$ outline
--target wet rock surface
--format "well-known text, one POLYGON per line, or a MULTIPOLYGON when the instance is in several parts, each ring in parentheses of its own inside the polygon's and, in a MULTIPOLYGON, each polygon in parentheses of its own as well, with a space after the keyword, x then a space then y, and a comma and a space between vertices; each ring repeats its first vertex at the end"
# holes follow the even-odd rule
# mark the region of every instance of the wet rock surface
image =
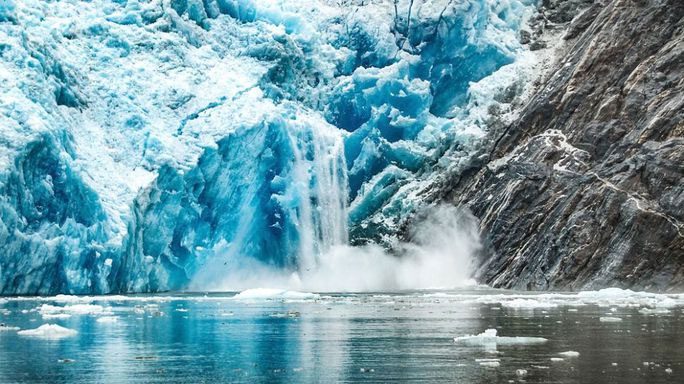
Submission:
POLYGON ((563 28, 561 51, 514 124, 493 128, 480 162, 444 187, 447 200, 469 207, 479 219, 487 247, 479 262, 478 279, 495 287, 531 289, 579 289, 607 286, 660 290, 682 289, 684 281, 684 3, 678 0, 549 1, 543 2, 530 44, 544 44, 545 30, 563 28))

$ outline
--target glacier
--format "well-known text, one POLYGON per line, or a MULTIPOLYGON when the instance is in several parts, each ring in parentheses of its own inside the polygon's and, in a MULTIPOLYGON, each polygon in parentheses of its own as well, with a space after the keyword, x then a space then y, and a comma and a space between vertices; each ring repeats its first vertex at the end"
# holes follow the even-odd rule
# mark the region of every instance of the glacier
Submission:
POLYGON ((173 0, 1 1, 0 9, 0 294, 87 294, 176 290, 199 286, 247 259, 290 271, 315 268, 319 256, 334 246, 378 241, 388 243, 411 214, 425 204, 432 185, 458 173, 470 162, 494 115, 501 120, 515 116, 515 96, 523 94, 538 72, 539 60, 518 37, 537 8, 537 0, 450 0, 398 1, 173 0))

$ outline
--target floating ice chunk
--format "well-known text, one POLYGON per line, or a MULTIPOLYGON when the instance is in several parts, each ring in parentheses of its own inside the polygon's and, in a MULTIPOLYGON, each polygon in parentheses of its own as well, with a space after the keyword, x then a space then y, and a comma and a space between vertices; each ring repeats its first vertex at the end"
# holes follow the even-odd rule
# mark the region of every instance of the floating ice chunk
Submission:
POLYGON ((18 327, 10 326, 3 323, 0 323, 0 332, 6 332, 17 331, 21 329, 18 327))
POLYGON ((51 339, 57 339, 67 337, 75 336, 78 332, 74 330, 70 329, 54 324, 45 324, 35 329, 25 330, 21 330, 17 333, 22 336, 42 338, 51 339))
POLYGON ((639 314, 640 313, 644 315, 658 315, 669 314, 670 310, 666 308, 662 308, 658 307, 656 308, 652 308, 644 307, 639 310, 639 314))
POLYGON ((43 316, 47 315, 58 314, 72 314, 77 315, 100 314, 109 314, 110 312, 100 305, 88 304, 80 304, 68 305, 63 307, 59 306, 55 306, 47 304, 43 304, 38 310, 43 316))
POLYGON ((492 361, 490 362, 480 362, 479 364, 482 366, 488 367, 495 368, 500 366, 500 362, 496 361, 492 361))
POLYGON ((96 321, 99 323, 115 323, 118 321, 118 317, 116 316, 105 316, 98 318, 96 321))
POLYGON ((515 373, 516 373, 516 376, 521 377, 523 377, 527 375, 528 371, 525 369, 517 369, 515 373))
POLYGON ((561 358, 554 357, 550 358, 550 361, 555 362, 560 362, 564 361, 564 358, 561 358))
POLYGON ((315 299, 320 298, 318 294, 304 292, 290 291, 278 289, 262 288, 256 288, 254 289, 249 289, 241 292, 232 298, 236 300, 258 300, 281 299, 298 300, 315 299))
POLYGON ((628 290, 617 288, 606 288, 596 291, 582 291, 577 294, 578 297, 589 298, 616 298, 632 296, 636 293, 632 290, 628 290))
POLYGON ((495 349, 499 345, 507 346, 514 345, 528 345, 541 344, 547 342, 547 339, 539 337, 522 337, 518 336, 514 337, 501 336, 497 336, 497 329, 486 329, 483 333, 476 335, 468 335, 454 338, 455 343, 471 346, 477 346, 484 347, 487 349, 495 349))
POLYGON ((527 309, 550 308, 554 308, 558 306, 557 304, 547 301, 543 300, 531 299, 514 299, 514 300, 502 302, 502 306, 509 308, 518 309, 527 309))
POLYGON ((606 317, 600 317, 599 320, 601 322, 621 322, 622 320, 622 318, 616 317, 604 316, 606 317))
POLYGON ((566 357, 577 357, 581 354, 579 352, 575 351, 567 351, 563 352, 560 352, 559 355, 566 357))
POLYGON ((52 299, 57 302, 83 302, 92 301, 91 297, 84 296, 80 296, 68 295, 61 294, 54 296, 52 299))
POLYGON ((72 316, 71 314, 63 313, 42 313, 41 315, 43 319, 47 320, 54 319, 67 319, 71 317, 72 316))
POLYGON ((667 374, 672 374, 673 370, 670 368, 666 368, 665 371, 667 374))

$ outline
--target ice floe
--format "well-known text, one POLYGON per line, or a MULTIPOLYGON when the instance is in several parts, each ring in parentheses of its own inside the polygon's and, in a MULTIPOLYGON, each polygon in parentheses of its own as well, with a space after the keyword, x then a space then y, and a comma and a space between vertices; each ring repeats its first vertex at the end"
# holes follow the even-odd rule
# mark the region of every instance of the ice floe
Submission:
POLYGON ((564 352, 560 352, 559 355, 566 357, 576 357, 580 356, 580 353, 576 351, 566 351, 564 352))
POLYGON ((584 291, 576 293, 544 293, 540 294, 524 293, 487 294, 457 295, 450 296, 450 300, 462 300, 476 303, 493 304, 499 304, 506 308, 515 309, 554 308, 560 306, 573 306, 596 305, 603 307, 619 308, 632 307, 640 307, 648 309, 657 309, 651 314, 664 314, 663 308, 671 308, 684 305, 684 294, 662 294, 646 292, 638 292, 626 289, 612 288, 607 288, 596 291, 584 291))
POLYGON ((521 298, 503 302, 500 304, 504 307, 516 309, 527 309, 550 308, 554 308, 558 306, 558 304, 548 301, 539 300, 531 299, 524 299, 521 298))
POLYGON ((499 346, 532 345, 546 343, 548 339, 540 337, 526 337, 516 336, 512 337, 506 336, 497 336, 497 329, 487 329, 482 333, 475 335, 469 335, 457 337, 453 339, 455 343, 468 346, 474 346, 483 347, 489 350, 495 350, 499 346))
POLYGON ((478 362, 480 366, 491 367, 499 367, 500 365, 500 359, 494 358, 490 358, 486 359, 476 359, 476 362, 478 362))
POLYGON ((48 304, 44 304, 37 308, 38 312, 45 318, 64 318, 68 317, 60 315, 102 315, 111 314, 111 308, 106 308, 100 305, 90 304, 76 304, 63 306, 56 306, 48 304))
POLYGON ((54 324, 45 324, 35 329, 26 330, 22 330, 18 331, 18 335, 23 336, 40 338, 53 339, 57 339, 61 338, 74 336, 78 333, 77 331, 54 324))
POLYGON ((606 317, 600 317, 599 320, 601 322, 610 322, 608 323, 617 322, 621 322, 622 320, 622 318, 609 316, 604 316, 606 317))

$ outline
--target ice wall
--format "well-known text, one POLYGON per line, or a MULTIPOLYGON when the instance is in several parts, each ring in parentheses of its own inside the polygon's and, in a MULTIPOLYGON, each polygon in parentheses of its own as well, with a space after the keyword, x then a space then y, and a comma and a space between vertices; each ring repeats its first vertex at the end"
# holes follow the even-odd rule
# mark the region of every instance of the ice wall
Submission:
POLYGON ((446 169, 459 169, 482 137, 489 110, 503 115, 512 108, 504 95, 516 92, 533 73, 534 62, 516 37, 536 5, 532 0, 395 1, 102 0, 28 1, 0 2, 0 293, 92 293, 181 289, 220 277, 231 265, 252 260, 291 270, 312 268, 323 251, 346 242, 391 235, 411 212, 421 205, 421 193, 446 169))

